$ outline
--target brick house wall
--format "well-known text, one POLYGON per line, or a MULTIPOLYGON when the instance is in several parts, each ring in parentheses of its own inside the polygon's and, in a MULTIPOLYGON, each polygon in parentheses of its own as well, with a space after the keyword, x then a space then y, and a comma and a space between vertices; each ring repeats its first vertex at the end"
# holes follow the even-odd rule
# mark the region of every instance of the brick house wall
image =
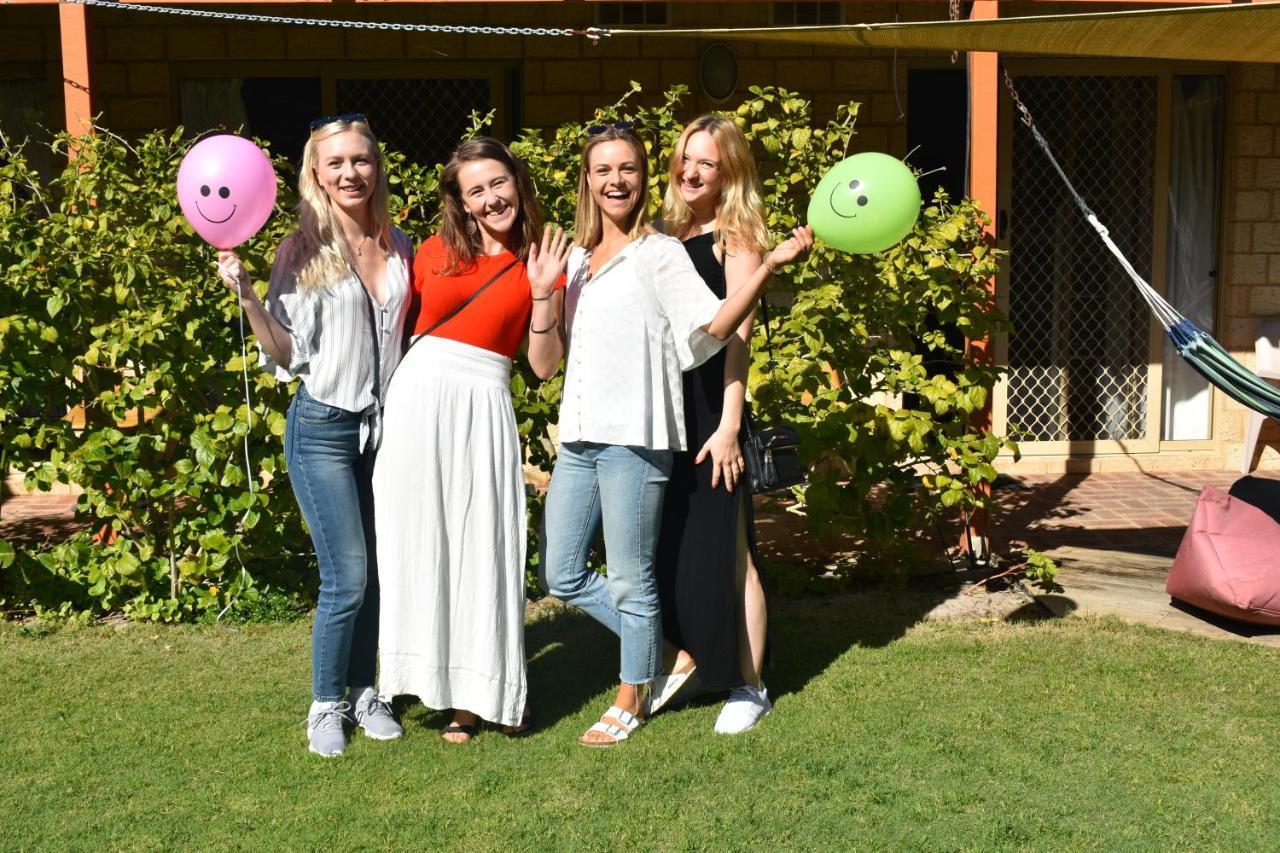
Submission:
MULTIPOLYGON (((1232 76, 1228 109, 1224 264, 1219 306, 1221 342, 1248 366, 1254 366, 1254 344, 1259 318, 1280 316, 1280 65, 1241 65, 1232 76)), ((1214 417, 1224 467, 1235 468, 1240 462, 1248 410, 1219 394, 1214 417)), ((1280 469, 1280 424, 1269 420, 1262 431, 1259 468, 1280 469)))
POLYGON ((0 80, 17 77, 43 77, 47 85, 48 125, 55 129, 62 128, 63 100, 57 6, 11 6, 7 5, 0 8, 0 80))
MULTIPOLYGON (((707 43, 692 40, 614 37, 594 46, 582 39, 444 35, 232 24, 92 8, 95 104, 107 125, 126 134, 178 123, 177 79, 193 67, 234 70, 245 63, 330 67, 381 62, 416 75, 426 63, 519 68, 522 125, 541 128, 589 116, 595 106, 612 102, 636 79, 651 101, 672 84, 685 83, 693 90, 684 103, 688 117, 716 106, 696 88, 698 60, 707 43)), ((1253 365, 1253 343, 1259 317, 1280 316, 1280 65, 1234 66, 1229 76, 1223 242, 1217 337, 1247 365, 1253 365)), ((778 84, 812 99, 818 120, 823 122, 841 102, 856 100, 864 104, 852 150, 878 150, 906 154, 906 120, 898 110, 908 104, 907 67, 951 67, 945 55, 924 56, 875 51, 732 42, 738 62, 738 88, 728 102, 735 103, 751 85, 778 84)), ((1214 403, 1214 440, 1140 456, 1026 457, 1015 467, 1019 472, 1077 470, 1162 470, 1239 468, 1247 410, 1218 393, 1214 403)), ((307 13, 364 20, 523 26, 584 26, 596 23, 591 4, 432 4, 329 6, 307 13)), ((62 97, 56 6, 0 6, 0 76, 43 68, 49 81, 49 126, 61 127, 62 97)), ((769 3, 671 3, 671 26, 762 26, 770 23, 769 3)), ((945 4, 848 5, 848 20, 893 20, 895 15, 946 17, 945 4)), ((1268 423, 1263 433, 1260 467, 1280 469, 1280 424, 1268 423)), ((278 15, 281 6, 243 6, 236 10, 278 15)))
MULTIPOLYGON (((692 91, 684 103, 690 116, 717 106, 697 88, 699 56, 709 43, 686 39, 612 38, 595 45, 578 38, 426 34, 233 24, 96 8, 90 10, 93 37, 95 108, 116 132, 134 133, 178 123, 177 81, 185 63, 214 63, 227 60, 275 63, 402 63, 405 71, 421 69, 424 61, 492 67, 495 62, 520 68, 523 125, 542 128, 589 116, 594 107, 615 101, 635 79, 652 101, 672 84, 685 83, 692 91)), ((895 99, 893 53, 791 45, 759 45, 737 42, 730 45, 738 60, 738 86, 729 103, 746 94, 747 86, 773 84, 790 88, 811 99, 820 121, 832 115, 837 105, 852 99, 864 104, 852 150, 882 150, 905 154, 906 120, 898 117, 898 100, 906 104, 906 61, 897 62, 898 93, 895 99)), ((524 26, 587 26, 596 23, 591 4, 530 4, 446 4, 343 7, 330 5, 314 13, 327 17, 424 23, 524 26)), ((672 26, 763 26, 770 23, 769 3, 671 3, 672 26)), ((56 18, 43 9, 0 8, 0 27, 6 29, 26 12, 45 12, 50 24, 40 28, 32 18, 23 29, 53 63, 50 78, 58 84, 56 18)), ((857 6, 857 20, 894 20, 894 6, 857 6)), ((277 6, 236 7, 250 13, 281 14, 277 6)), ((57 127, 61 104, 50 103, 51 122, 57 127)))

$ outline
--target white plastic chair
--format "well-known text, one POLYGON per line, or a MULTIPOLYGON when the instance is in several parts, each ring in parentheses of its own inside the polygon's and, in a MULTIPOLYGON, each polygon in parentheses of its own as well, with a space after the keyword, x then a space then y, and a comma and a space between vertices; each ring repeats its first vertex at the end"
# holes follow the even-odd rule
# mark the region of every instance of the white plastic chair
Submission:
MULTIPOLYGON (((1260 321, 1255 346, 1255 373, 1262 378, 1280 380, 1280 318, 1271 318, 1260 321)), ((1261 429, 1266 416, 1256 411, 1250 410, 1245 429, 1245 443, 1241 471, 1247 475, 1252 468, 1255 450, 1261 429)))

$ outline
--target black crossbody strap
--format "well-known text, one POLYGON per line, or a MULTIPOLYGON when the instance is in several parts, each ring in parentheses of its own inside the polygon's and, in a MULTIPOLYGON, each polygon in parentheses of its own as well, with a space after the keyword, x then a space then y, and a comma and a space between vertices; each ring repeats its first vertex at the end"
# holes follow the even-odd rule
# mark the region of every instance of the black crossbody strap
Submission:
POLYGON ((517 264, 519 259, 515 258, 506 265, 462 302, 446 315, 437 321, 424 332, 422 336, 429 335, 438 328, 456 316, 493 284, 517 264))
MULTIPOLYGON (((493 284, 518 263, 519 259, 515 258, 505 266, 445 316, 436 322, 424 332, 413 339, 405 349, 405 355, 421 340, 429 335, 435 330, 456 316, 493 284)), ((405 359, 402 355, 400 364, 405 359)))
POLYGON ((771 373, 776 371, 776 366, 772 346, 770 324, 767 302, 763 293, 760 298, 760 305, 762 320, 762 324, 766 341, 766 347, 771 373))

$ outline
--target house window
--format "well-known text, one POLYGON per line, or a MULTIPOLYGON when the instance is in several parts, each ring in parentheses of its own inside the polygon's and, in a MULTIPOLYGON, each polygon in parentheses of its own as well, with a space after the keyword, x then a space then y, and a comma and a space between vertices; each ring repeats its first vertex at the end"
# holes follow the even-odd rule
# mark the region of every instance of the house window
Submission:
POLYGON ((597 21, 600 26, 657 26, 666 25, 669 20, 668 3, 662 2, 604 2, 595 4, 597 12, 597 21))
POLYGON ((841 24, 844 20, 843 4, 838 2, 774 2, 772 6, 772 21, 775 26, 805 26, 841 24))
POLYGON ((470 126, 472 112, 484 116, 493 106, 490 78, 480 78, 370 79, 340 79, 336 81, 337 112, 359 111, 368 116, 372 130, 389 150, 402 152, 412 163, 429 164, 444 162, 470 126))
POLYGON ((376 75, 365 78, 262 76, 235 78, 204 76, 185 77, 179 80, 179 101, 182 124, 193 136, 215 128, 242 132, 269 141, 272 153, 286 156, 295 166, 299 165, 312 120, 325 115, 360 112, 368 116, 375 135, 390 150, 403 153, 410 162, 426 165, 443 162, 470 126, 472 113, 487 114, 503 96, 502 76, 403 78, 376 75))
MULTIPOLYGON (((1151 392, 1151 315, 1123 269, 1099 246, 1097 236, 1030 133, 1017 132, 1012 135, 1009 300, 1013 331, 1009 334, 1007 420, 1022 442, 1135 441, 1148 437, 1150 407, 1160 405, 1151 392)), ((1065 76, 1029 75, 1017 77, 1017 86, 1059 162, 1144 279, 1151 280, 1156 232, 1152 199, 1164 194, 1158 178, 1157 125, 1160 80, 1155 76, 1065 76)))
POLYGON ((20 145, 25 138, 32 141, 24 151, 29 163, 46 180, 52 178, 54 166, 52 152, 45 143, 50 135, 46 129, 49 125, 48 101, 49 83, 43 73, 17 73, 10 75, 0 73, 0 126, 11 145, 20 145))

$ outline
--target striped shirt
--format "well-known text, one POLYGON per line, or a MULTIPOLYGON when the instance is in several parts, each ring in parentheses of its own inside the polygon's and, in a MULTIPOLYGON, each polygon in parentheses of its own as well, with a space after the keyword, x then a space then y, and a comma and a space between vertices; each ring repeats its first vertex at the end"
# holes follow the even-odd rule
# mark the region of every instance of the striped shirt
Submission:
POLYGON ((309 394, 318 401, 351 412, 376 413, 376 405, 402 355, 402 335, 409 303, 410 268, 413 248, 411 239, 397 228, 390 229, 393 252, 386 265, 386 304, 380 305, 369 295, 354 272, 329 286, 303 292, 298 286, 292 251, 293 237, 282 242, 273 268, 264 307, 290 332, 291 354, 289 365, 277 364, 263 349, 259 364, 283 382, 301 376, 309 394), (370 307, 376 322, 377 354, 370 328, 370 307), (381 388, 374 388, 376 358, 381 388))

